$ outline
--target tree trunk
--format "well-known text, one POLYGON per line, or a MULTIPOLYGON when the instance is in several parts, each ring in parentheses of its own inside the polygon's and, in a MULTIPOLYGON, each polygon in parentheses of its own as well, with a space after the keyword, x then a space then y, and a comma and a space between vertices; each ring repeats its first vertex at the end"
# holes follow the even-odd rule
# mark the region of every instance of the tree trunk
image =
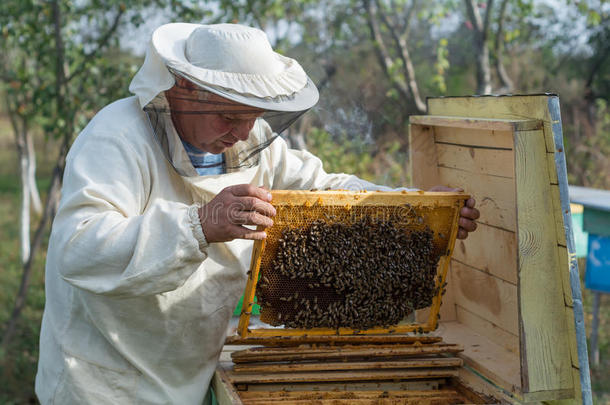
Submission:
POLYGON ((486 94, 490 94, 492 89, 491 82, 491 73, 489 57, 489 50, 486 43, 488 37, 490 17, 491 17, 491 10, 493 6, 493 0, 487 0, 485 19, 483 20, 480 14, 477 3, 473 0, 464 0, 468 14, 472 24, 474 32, 474 42, 476 55, 477 83, 476 93, 481 95, 486 94))
POLYGON ((500 87, 497 93, 506 94, 513 92, 513 83, 504 67, 503 60, 503 52, 504 44, 503 35, 504 21, 508 0, 503 0, 500 9, 498 20, 498 28, 496 33, 494 50, 495 54, 495 67, 500 83, 500 87))
POLYGON ((490 94, 492 90, 491 83, 491 72, 489 60, 489 50, 483 40, 479 38, 477 41, 477 89, 476 91, 478 95, 490 94))
POLYGON ((36 155, 34 147, 33 137, 26 133, 26 138, 28 169, 28 177, 29 189, 32 207, 32 208, 39 216, 42 212, 42 204, 40 196, 36 182, 36 155))
POLYGON ((384 72, 394 87, 405 100, 413 102, 419 113, 425 113, 427 110, 427 105, 420 95, 415 73, 409 52, 407 46, 407 41, 397 31, 397 27, 393 26, 387 19, 385 14, 373 0, 364 0, 363 5, 367 16, 367 20, 372 41, 374 42, 378 60, 384 72), (393 59, 389 52, 386 41, 382 35, 380 26, 377 20, 378 17, 384 21, 386 27, 390 32, 394 41, 395 50, 403 65, 401 70, 403 74, 399 80, 395 77, 396 73, 392 73, 394 65, 393 59))
POLYGON ((66 157, 72 137, 66 135, 64 139, 50 183, 42 215, 35 232, 31 244, 28 243, 29 255, 23 266, 21 282, 15 301, 15 303, 2 338, 1 348, 6 352, 16 329, 17 322, 26 303, 27 293, 29 286, 33 261, 37 252, 41 245, 48 224, 54 216, 59 202, 60 189, 66 157))
MULTIPOLYGON (((6 350, 16 329, 17 322, 26 303, 26 299, 34 258, 43 241, 48 225, 54 217, 59 203, 60 189, 68 151, 73 138, 74 130, 74 121, 68 121, 63 134, 62 142, 45 201, 42 214, 30 243, 28 238, 29 255, 23 266, 21 282, 12 312, 7 324, 1 345, 2 349, 6 350)), ((70 76, 67 77, 64 52, 64 44, 61 32, 63 25, 60 5, 58 0, 52 0, 53 27, 55 40, 56 77, 55 81, 56 97, 56 116, 66 117, 65 97, 70 97, 68 85, 69 81, 87 72, 88 64, 109 42, 112 38, 118 27, 120 19, 124 15, 126 8, 120 8, 107 32, 102 35, 98 41, 96 48, 86 55, 80 65, 75 68, 70 76)), ((30 152, 29 166, 24 159, 22 171, 26 174, 24 178, 22 173, 23 184, 30 187, 29 193, 24 195, 28 201, 36 201, 36 196, 32 194, 31 188, 35 183, 35 164, 33 144, 26 139, 23 143, 24 153, 30 152)), ((17 115, 14 100, 9 99, 7 104, 11 121, 16 135, 21 133, 17 120, 17 115)), ((23 117, 23 129, 27 129, 27 117, 23 117)), ((76 91, 82 91, 82 87, 76 91)), ((26 135, 27 130, 23 130, 26 135)))
POLYGON ((22 265, 28 261, 30 255, 30 205, 31 197, 29 175, 29 156, 27 148, 27 135, 24 128, 18 135, 17 142, 17 151, 20 164, 21 201, 20 220, 20 252, 22 265))

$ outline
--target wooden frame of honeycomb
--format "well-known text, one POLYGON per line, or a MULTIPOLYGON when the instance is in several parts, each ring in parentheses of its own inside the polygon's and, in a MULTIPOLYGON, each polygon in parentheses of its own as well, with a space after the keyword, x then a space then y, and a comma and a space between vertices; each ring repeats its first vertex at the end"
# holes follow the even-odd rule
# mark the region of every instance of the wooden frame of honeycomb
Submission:
POLYGON ((273 226, 266 229, 267 239, 254 242, 251 264, 244 296, 243 307, 238 326, 238 332, 242 337, 285 336, 358 335, 363 334, 384 334, 433 331, 437 328, 438 315, 449 262, 457 234, 459 211, 469 196, 462 193, 436 192, 387 192, 311 191, 278 190, 272 192, 272 203, 277 211, 273 226), (381 325, 369 328, 355 329, 350 327, 278 328, 249 328, 250 318, 259 277, 273 273, 272 263, 280 247, 278 242, 282 237, 282 231, 287 228, 304 228, 316 221, 331 224, 336 222, 348 223, 360 220, 365 217, 378 219, 391 219, 407 232, 414 230, 428 229, 432 232, 434 245, 439 257, 434 281, 437 293, 433 298, 429 310, 427 322, 423 323, 408 322, 404 320, 395 325, 381 325))

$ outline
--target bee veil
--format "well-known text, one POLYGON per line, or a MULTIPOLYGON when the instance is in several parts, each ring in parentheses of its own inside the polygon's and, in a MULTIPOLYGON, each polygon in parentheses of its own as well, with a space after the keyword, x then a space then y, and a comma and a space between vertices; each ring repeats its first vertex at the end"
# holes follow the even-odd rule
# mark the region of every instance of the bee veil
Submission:
POLYGON ((162 25, 154 31, 143 65, 131 82, 130 91, 138 97, 141 106, 148 116, 155 137, 166 157, 182 176, 196 176, 197 172, 186 162, 171 120, 171 114, 234 114, 258 112, 263 114, 256 120, 247 140, 238 142, 226 151, 224 163, 226 171, 233 171, 258 164, 260 153, 280 134, 318 101, 317 88, 301 67, 297 61, 274 52, 264 32, 254 28, 236 24, 205 25, 180 23, 162 25), (172 111, 164 92, 177 84, 176 77, 182 77, 195 85, 196 91, 190 93, 189 104, 197 106, 187 111, 172 111))

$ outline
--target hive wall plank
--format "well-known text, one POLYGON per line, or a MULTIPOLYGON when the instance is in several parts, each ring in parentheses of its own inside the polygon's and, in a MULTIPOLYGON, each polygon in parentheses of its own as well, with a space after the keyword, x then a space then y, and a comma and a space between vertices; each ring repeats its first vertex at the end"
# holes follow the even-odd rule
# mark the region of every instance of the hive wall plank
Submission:
POLYGON ((519 281, 521 350, 522 386, 524 393, 542 393, 543 399, 564 399, 566 390, 573 390, 572 375, 568 337, 565 333, 567 326, 564 305, 563 288, 556 269, 559 265, 556 248, 556 235, 552 196, 549 179, 544 136, 543 131, 520 131, 515 133, 516 169, 519 258, 519 281))
POLYGON ((455 301, 457 305, 496 325, 502 325, 503 329, 514 335, 518 335, 519 329, 517 286, 485 272, 476 269, 454 261, 451 269, 453 273, 455 301))
POLYGON ((429 115, 468 117, 471 119, 476 118, 515 120, 527 120, 536 119, 542 122, 545 135, 545 148, 549 153, 555 150, 551 126, 553 122, 548 106, 549 94, 534 95, 503 97, 470 97, 448 98, 431 98, 427 100, 429 115))
POLYGON ((483 148, 472 146, 453 144, 449 144, 437 142, 436 145, 438 156, 438 166, 452 169, 456 169, 476 174, 485 174, 493 176, 512 178, 514 177, 514 155, 511 150, 503 149, 483 148))
POLYGON ((459 322, 445 322, 440 325, 437 334, 442 335, 446 342, 463 342, 464 351, 457 356, 463 358, 466 364, 483 375, 494 383, 509 392, 516 393, 520 392, 520 373, 519 356, 483 336, 473 332, 471 328, 459 322))
POLYGON ((487 147, 495 149, 500 149, 513 150, 512 131, 482 130, 458 128, 435 127, 435 138, 436 142, 461 145, 483 147, 487 147))
POLYGON ((461 170, 443 167, 439 167, 438 170, 439 175, 438 180, 441 184, 453 187, 461 187, 477 201, 477 206, 481 213, 479 222, 511 231, 516 231, 515 194, 514 180, 510 178, 486 175, 476 174, 461 170))
POLYGON ((569 338, 570 346, 570 354, 571 362, 572 366, 578 368, 580 367, 579 363, 577 346, 576 341, 575 327, 574 318, 574 312, 572 307, 566 306, 564 308, 566 313, 567 327, 567 333, 569 338))
POLYGON ((550 187, 551 192, 552 208, 553 215, 555 226, 556 237, 557 243, 563 246, 567 246, 566 233, 566 229, 564 225, 563 215, 561 207, 561 203, 559 187, 557 184, 551 184, 550 187))
POLYGON ((517 241, 515 233, 492 227, 480 223, 476 232, 471 233, 466 240, 457 240, 454 249, 453 260, 484 271, 512 284, 517 285, 517 241))
POLYGON ((548 401, 544 401, 544 405, 579 405, 583 404, 581 391, 580 380, 580 370, 574 366, 572 369, 573 375, 573 379, 575 382, 575 387, 574 391, 576 394, 571 398, 558 400, 548 401))
POLYGON ((541 128, 541 122, 537 120, 515 120, 479 118, 467 118, 447 116, 416 115, 410 117, 410 123, 413 124, 427 125, 439 127, 460 128, 471 130, 481 129, 482 130, 512 131, 517 130, 533 130, 541 128))
POLYGON ((439 184, 438 179, 438 166, 437 155, 434 137, 433 127, 416 125, 411 125, 409 130, 410 142, 410 172, 412 181, 415 186, 423 190, 427 190, 434 186, 439 184))
POLYGON ((217 368, 213 376, 211 383, 212 388, 216 396, 218 403, 224 405, 241 405, 242 402, 235 387, 229 380, 226 374, 226 369, 228 366, 220 364, 217 368))
POLYGON ((559 264, 558 269, 560 274, 559 275, 562 282, 563 291, 564 297, 564 304, 569 307, 573 307, 573 301, 570 281, 570 277, 569 260, 576 260, 576 257, 570 258, 567 248, 564 246, 557 245, 557 253, 559 264))
POLYGON ((471 328, 475 332, 486 337, 497 344, 518 355, 519 353, 519 336, 508 331, 498 325, 493 323, 461 306, 456 304, 457 321, 471 328))
POLYGON ((556 165, 555 157, 555 153, 551 153, 547 152, 547 162, 549 170, 549 179, 551 184, 558 184, 558 179, 556 165))

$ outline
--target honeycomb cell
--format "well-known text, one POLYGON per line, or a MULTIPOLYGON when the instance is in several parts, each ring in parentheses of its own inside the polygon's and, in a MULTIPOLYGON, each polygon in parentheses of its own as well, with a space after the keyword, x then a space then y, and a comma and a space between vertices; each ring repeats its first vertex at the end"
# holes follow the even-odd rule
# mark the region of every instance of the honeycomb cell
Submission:
POLYGON ((310 204, 295 206, 287 205, 276 207, 277 211, 273 226, 267 230, 268 237, 260 267, 260 276, 256 291, 261 310, 261 320, 273 326, 283 325, 289 328, 330 328, 349 327, 357 330, 395 325, 415 309, 428 307, 439 290, 438 260, 447 250, 447 236, 451 231, 451 225, 445 219, 452 216, 454 207, 416 207, 406 204, 391 206, 329 206, 310 204), (434 225, 435 233, 431 229, 430 224, 434 225))

